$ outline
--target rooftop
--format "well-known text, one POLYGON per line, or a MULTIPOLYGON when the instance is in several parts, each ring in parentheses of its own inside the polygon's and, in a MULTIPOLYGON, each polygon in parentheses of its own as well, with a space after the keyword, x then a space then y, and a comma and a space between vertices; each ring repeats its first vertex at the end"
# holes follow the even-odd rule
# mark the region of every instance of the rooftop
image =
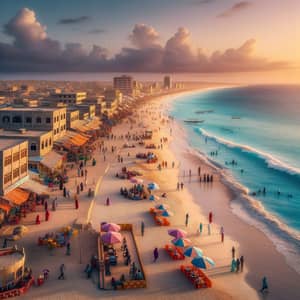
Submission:
POLYGON ((0 150, 2 151, 15 146, 25 141, 25 139, 13 139, 1 138, 0 136, 0 150))
POLYGON ((43 135, 49 132, 50 131, 42 131, 24 130, 24 132, 19 131, 17 130, 13 131, 5 130, 1 131, 0 129, 0 138, 11 137, 21 137, 19 138, 25 137, 23 138, 30 137, 38 137, 43 135))
POLYGON ((39 111, 43 112, 43 111, 47 112, 47 111, 51 112, 54 111, 65 108, 63 107, 3 107, 5 108, 0 108, 0 111, 32 111, 34 112, 39 111))

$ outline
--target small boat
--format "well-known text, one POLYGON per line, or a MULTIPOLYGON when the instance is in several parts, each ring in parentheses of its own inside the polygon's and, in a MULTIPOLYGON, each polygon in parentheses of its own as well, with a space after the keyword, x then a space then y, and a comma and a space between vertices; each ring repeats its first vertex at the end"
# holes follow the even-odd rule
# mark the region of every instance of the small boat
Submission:
POLYGON ((189 123, 193 124, 202 123, 205 121, 203 120, 189 119, 188 120, 184 120, 185 123, 189 123))
POLYGON ((215 111, 213 110, 201 110, 199 111, 195 111, 196 114, 198 114, 211 113, 215 111))
POLYGON ((241 119, 241 117, 239 116, 232 116, 232 119, 241 119))

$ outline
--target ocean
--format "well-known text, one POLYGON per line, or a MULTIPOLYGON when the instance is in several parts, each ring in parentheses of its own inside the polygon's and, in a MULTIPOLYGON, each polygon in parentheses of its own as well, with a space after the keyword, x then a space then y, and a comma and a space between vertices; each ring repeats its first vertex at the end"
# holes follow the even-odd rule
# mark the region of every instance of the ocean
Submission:
MULTIPOLYGON (((183 96, 177 97, 170 111, 171 115, 182 124, 186 130, 190 145, 200 153, 205 156, 225 174, 226 182, 240 189, 246 196, 239 200, 244 212, 258 220, 261 228, 267 229, 269 235, 273 237, 273 242, 284 252, 290 252, 299 259, 300 241, 300 86, 269 86, 251 86, 210 90, 183 96), (195 121, 187 123, 183 120, 195 121)), ((296 269, 300 270, 300 264, 296 269)))

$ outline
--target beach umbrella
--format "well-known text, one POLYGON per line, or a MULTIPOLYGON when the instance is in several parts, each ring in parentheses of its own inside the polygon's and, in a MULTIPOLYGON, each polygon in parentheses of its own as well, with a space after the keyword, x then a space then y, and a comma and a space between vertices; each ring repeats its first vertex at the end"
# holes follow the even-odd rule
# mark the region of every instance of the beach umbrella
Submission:
POLYGON ((195 267, 203 269, 207 269, 207 263, 212 266, 216 266, 215 265, 214 261, 210 258, 205 256, 195 257, 191 262, 195 267))
POLYGON ((121 228, 120 227, 120 226, 114 223, 104 223, 106 224, 102 224, 101 227, 101 231, 107 232, 111 231, 112 232, 119 232, 121 228))
POLYGON ((184 252, 184 255, 190 257, 202 257, 203 255, 203 251, 199 248, 194 246, 190 246, 192 247, 188 247, 184 252))
POLYGON ((168 229, 168 234, 172 236, 176 239, 185 237, 187 234, 187 232, 183 230, 179 229, 170 229, 169 231, 168 229))
POLYGON ((154 195, 150 195, 149 200, 151 201, 155 201, 155 199, 154 195))
POLYGON ((156 209, 161 210, 166 210, 170 207, 166 204, 159 204, 155 206, 156 209))
POLYGON ((173 213, 167 210, 158 210, 160 211, 156 212, 162 216, 166 217, 170 217, 174 215, 173 213))
POLYGON ((107 232, 101 236, 102 241, 106 244, 111 244, 120 243, 122 240, 122 235, 118 232, 107 232))
POLYGON ((174 239, 171 241, 175 246, 180 247, 186 247, 190 245, 191 245, 192 241, 191 243, 191 240, 184 238, 177 238, 179 239, 174 239))
POLYGON ((151 190, 158 190, 159 188, 158 184, 154 183, 154 182, 148 184, 148 189, 151 190))

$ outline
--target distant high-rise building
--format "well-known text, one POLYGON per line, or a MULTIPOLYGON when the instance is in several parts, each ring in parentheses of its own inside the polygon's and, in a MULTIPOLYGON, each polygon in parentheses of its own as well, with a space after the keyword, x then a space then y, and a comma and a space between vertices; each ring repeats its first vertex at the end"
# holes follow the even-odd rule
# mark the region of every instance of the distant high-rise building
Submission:
POLYGON ((113 85, 114 89, 118 90, 124 94, 127 95, 131 95, 133 92, 133 79, 131 76, 123 75, 122 76, 116 77, 114 77, 113 81, 113 85))
POLYGON ((170 76, 165 76, 164 79, 164 88, 167 89, 171 89, 172 87, 172 81, 170 76))

